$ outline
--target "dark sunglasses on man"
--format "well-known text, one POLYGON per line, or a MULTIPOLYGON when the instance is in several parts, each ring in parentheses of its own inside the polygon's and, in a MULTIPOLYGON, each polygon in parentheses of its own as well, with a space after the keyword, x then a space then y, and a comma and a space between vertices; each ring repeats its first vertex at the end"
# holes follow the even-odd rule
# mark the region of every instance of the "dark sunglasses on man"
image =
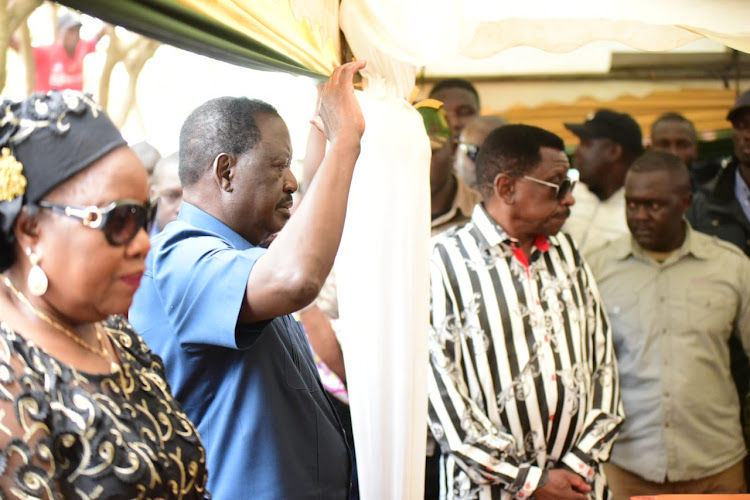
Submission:
POLYGON ((561 183, 557 184, 526 175, 520 174, 511 174, 512 176, 538 183, 555 189, 555 196, 558 201, 563 200, 568 194, 572 192, 580 178, 580 174, 578 170, 573 168, 570 168, 567 173, 567 177, 561 183))
POLYGON ((140 230, 145 227, 148 221, 152 219, 152 212, 154 208, 151 204, 129 199, 124 199, 113 202, 105 207, 89 206, 85 207, 79 206, 70 206, 48 202, 43 200, 36 204, 41 208, 49 209, 56 213, 80 220, 85 226, 102 231, 111 246, 123 246, 132 241, 140 230))
POLYGON ((467 157, 475 163, 479 150, 479 146, 467 143, 461 142, 458 146, 459 149, 462 150, 467 157))

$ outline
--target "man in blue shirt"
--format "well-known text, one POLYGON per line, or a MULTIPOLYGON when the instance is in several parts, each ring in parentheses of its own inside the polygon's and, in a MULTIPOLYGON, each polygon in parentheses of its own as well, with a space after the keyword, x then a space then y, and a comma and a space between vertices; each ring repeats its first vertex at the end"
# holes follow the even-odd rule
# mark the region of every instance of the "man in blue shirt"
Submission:
POLYGON ((341 426, 321 384, 303 331, 289 314, 313 301, 330 271, 341 237, 349 188, 365 122, 353 91, 352 78, 365 64, 357 61, 337 68, 322 91, 319 125, 331 143, 329 150, 295 217, 287 224, 297 183, 290 169, 292 150, 287 127, 273 107, 261 101, 226 97, 209 101, 192 112, 181 129, 179 172, 185 199, 178 218, 153 240, 144 277, 130 312, 130 322, 164 360, 170 385, 203 438, 206 447, 210 489, 215 499, 259 498, 344 499, 350 494, 351 457, 341 426))

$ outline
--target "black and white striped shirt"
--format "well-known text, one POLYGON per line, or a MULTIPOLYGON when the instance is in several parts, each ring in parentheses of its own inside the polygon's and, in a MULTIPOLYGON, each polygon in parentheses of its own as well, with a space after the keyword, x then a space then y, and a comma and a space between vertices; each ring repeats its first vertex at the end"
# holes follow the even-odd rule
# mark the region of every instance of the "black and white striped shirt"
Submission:
POLYGON ((441 497, 448 499, 525 499, 534 492, 545 470, 562 467, 578 473, 594 487, 592 498, 608 498, 607 488, 598 463, 606 459, 623 417, 610 327, 593 276, 569 237, 563 233, 548 238, 538 237, 529 265, 513 240, 494 222, 481 205, 476 205, 471 221, 434 239, 431 262, 431 296, 430 367, 428 378, 430 428, 443 449, 441 497))

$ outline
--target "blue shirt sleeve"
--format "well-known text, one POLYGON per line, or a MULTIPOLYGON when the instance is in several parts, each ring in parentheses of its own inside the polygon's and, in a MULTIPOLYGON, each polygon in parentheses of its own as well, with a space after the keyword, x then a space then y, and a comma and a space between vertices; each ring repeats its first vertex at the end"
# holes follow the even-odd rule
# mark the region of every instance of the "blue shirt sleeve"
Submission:
POLYGON ((244 250, 237 249, 217 235, 211 235, 201 231, 188 235, 181 231, 175 237, 164 239, 157 248, 152 248, 150 271, 154 290, 160 301, 172 331, 177 335, 179 343, 185 348, 198 345, 211 345, 237 349, 248 348, 252 343, 251 336, 260 334, 267 321, 251 325, 238 325, 239 312, 245 297, 249 274, 255 263, 267 250, 255 246, 244 250))

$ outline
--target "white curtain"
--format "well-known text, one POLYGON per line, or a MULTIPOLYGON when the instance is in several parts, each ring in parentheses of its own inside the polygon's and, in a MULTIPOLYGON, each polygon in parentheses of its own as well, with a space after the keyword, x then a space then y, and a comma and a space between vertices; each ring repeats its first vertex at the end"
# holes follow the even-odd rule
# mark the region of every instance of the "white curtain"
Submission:
POLYGON ((360 157, 355 168, 343 238, 336 264, 340 319, 359 475, 362 500, 405 499, 423 498, 426 433, 427 398, 426 394, 427 336, 429 317, 429 272, 430 202, 429 180, 430 146, 421 117, 406 100, 415 84, 415 65, 392 57, 370 41, 383 28, 374 22, 373 12, 359 10, 344 2, 341 6, 341 25, 356 58, 368 61, 364 76, 364 91, 358 95, 367 122, 360 157))

